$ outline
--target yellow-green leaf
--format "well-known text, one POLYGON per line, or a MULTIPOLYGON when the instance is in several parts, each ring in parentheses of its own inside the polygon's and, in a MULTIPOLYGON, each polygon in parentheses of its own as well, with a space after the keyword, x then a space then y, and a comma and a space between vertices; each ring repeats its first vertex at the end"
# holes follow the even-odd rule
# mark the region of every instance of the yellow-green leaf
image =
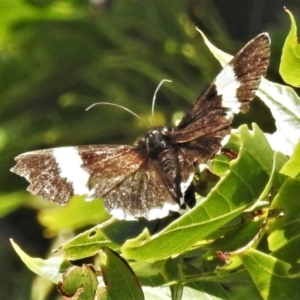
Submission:
POLYGON ((280 74, 285 82, 291 85, 298 87, 300 86, 300 47, 298 42, 297 33, 297 28, 295 20, 292 14, 289 10, 285 9, 285 11, 289 14, 291 22, 291 26, 290 31, 286 39, 283 47, 280 66, 279 70, 280 74))
POLYGON ((39 258, 35 258, 31 257, 27 254, 11 239, 11 243, 14 249, 21 259, 31 271, 38 275, 43 277, 53 282, 53 283, 57 283, 62 279, 62 275, 60 271, 63 268, 67 267, 67 265, 71 265, 66 261, 65 261, 63 257, 52 257, 48 259, 44 260, 39 258))
POLYGON ((270 255, 264 253, 250 248, 241 255, 241 258, 246 269, 249 273, 252 278, 254 283, 259 291, 263 299, 298 299, 299 295, 298 291, 300 282, 300 273, 291 274, 291 265, 270 255))
POLYGON ((103 277, 106 287, 106 295, 107 299, 118 299, 129 300, 133 299, 140 300, 144 299, 143 291, 135 275, 130 267, 126 261, 120 257, 117 253, 106 247, 99 253, 101 262, 100 264, 103 277))
POLYGON ((281 170, 281 174, 282 173, 298 180, 300 180, 300 142, 298 142, 291 157, 283 167, 281 170))

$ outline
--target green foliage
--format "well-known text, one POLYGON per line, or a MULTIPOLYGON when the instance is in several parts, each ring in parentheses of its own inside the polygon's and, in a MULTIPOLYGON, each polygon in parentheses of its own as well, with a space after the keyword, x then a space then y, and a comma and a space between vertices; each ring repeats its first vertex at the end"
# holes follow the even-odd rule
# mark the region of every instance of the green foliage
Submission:
POLYGON ((35 258, 29 257, 12 239, 11 241, 12 245, 14 249, 19 256, 29 269, 34 272, 38 275, 44 277, 53 282, 56 283, 60 282, 62 279, 62 274, 66 269, 72 265, 62 257, 51 257, 47 260, 43 260, 39 258, 35 258), (61 266, 65 266, 64 268, 61 266))
POLYGON ((100 264, 102 274, 105 285, 103 288, 104 299, 118 299, 120 296, 124 299, 138 299, 136 300, 145 299, 139 282, 135 275, 128 264, 118 255, 112 251, 108 248, 104 247, 99 254, 100 264), (122 287, 122 291, 120 294, 120 287, 122 287))
MULTIPOLYGON (((240 144, 239 156, 227 163, 227 170, 205 199, 200 202, 195 208, 161 230, 151 233, 151 223, 144 220, 127 222, 112 219, 82 233, 62 245, 58 250, 64 250, 63 258, 67 260, 75 260, 99 255, 101 271, 106 288, 98 293, 104 298, 116 299, 125 293, 125 299, 143 299, 137 279, 143 286, 158 287, 169 284, 172 299, 184 299, 184 285, 191 287, 197 296, 210 295, 219 299, 240 299, 236 293, 246 282, 248 286, 247 298, 274 299, 275 295, 283 299, 286 295, 293 300, 294 295, 291 291, 300 283, 300 276, 296 269, 291 275, 291 270, 296 267, 299 256, 296 252, 291 260, 291 253, 299 244, 297 232, 294 228, 299 217, 299 207, 290 208, 285 201, 299 194, 300 184, 298 180, 293 181, 280 173, 281 167, 288 168, 287 159, 281 154, 273 151, 262 131, 254 123, 252 132, 245 125, 240 127, 232 144, 234 149, 240 144), (290 237, 274 244, 284 232, 289 232, 290 237), (132 224, 135 229, 135 234, 129 229, 132 224), (111 252, 107 246, 118 252, 111 252), (117 253, 127 260, 126 263, 117 253), (233 275, 238 271, 238 277, 233 275)), ((73 294, 80 299, 79 288, 90 290, 90 280, 86 283, 73 278, 73 266, 64 274, 59 263, 53 271, 42 275, 52 281, 60 271, 63 277, 59 284, 64 285, 67 280, 78 286, 72 288, 73 294)), ((26 254, 23 261, 39 275, 44 266, 34 263, 37 259, 30 259, 26 254)), ((271 87, 268 100, 272 102, 272 94, 278 85, 268 82, 271 87)), ((76 266, 76 272, 86 272, 85 264, 80 271, 76 266)), ((144 290, 145 298, 150 297, 149 290, 144 290)), ((215 164, 221 163, 224 169, 223 161, 216 159, 215 164)), ((269 91, 263 82, 264 93, 269 91)), ((46 259, 45 266, 50 263, 46 259)), ((272 109, 276 111, 276 104, 272 109)))
POLYGON ((300 87, 300 81, 299 77, 300 73, 299 71, 300 65, 300 49, 297 34, 297 28, 295 20, 292 14, 289 10, 285 9, 285 11, 289 14, 291 22, 291 28, 289 33, 287 37, 282 51, 281 62, 279 72, 285 82, 296 87, 300 87))
POLYGON ((293 153, 289 160, 283 167, 281 171, 284 174, 293 178, 300 180, 300 143, 299 141, 294 149, 293 153))
MULTIPOLYGON (((26 254, 35 252, 24 246, 25 251, 12 241, 13 248, 29 269, 39 276, 33 287, 32 299, 46 299, 48 291, 47 283, 41 283, 41 277, 57 284, 62 295, 79 299, 144 299, 299 299, 299 227, 300 213, 298 197, 300 192, 299 171, 299 119, 299 98, 293 89, 266 80, 262 82, 258 95, 271 111, 276 123, 276 133, 266 135, 255 123, 250 131, 245 124, 233 133, 226 147, 236 153, 238 157, 216 156, 209 166, 220 178, 217 182, 215 178, 207 183, 214 186, 208 194, 199 198, 199 204, 191 211, 177 219, 171 216, 162 220, 122 221, 110 218, 100 201, 85 202, 83 198, 75 197, 67 207, 59 207, 42 201, 24 192, 14 192, 20 187, 15 176, 8 174, 15 155, 33 149, 76 144, 99 143, 128 143, 146 128, 131 116, 118 109, 101 107, 85 112, 85 108, 98 101, 106 101, 123 105, 140 114, 144 120, 151 124, 150 106, 152 95, 159 81, 164 78, 172 79, 173 83, 162 86, 158 95, 154 124, 171 124, 182 113, 178 108, 186 110, 195 97, 217 73, 209 54, 189 18, 183 1, 118 1, 113 4, 82 0, 66 1, 12 0, 0 9, 0 27, 0 78, 1 115, 0 134, 1 168, 0 177, 0 215, 5 216, 23 205, 38 211, 38 221, 45 227, 47 236, 58 237, 51 249, 56 251, 45 259, 32 257, 26 254), (81 259, 89 259, 89 263, 82 263, 81 259), (64 233, 70 236, 61 241, 64 233)), ((207 14, 202 14, 202 22, 223 39, 221 45, 229 44, 221 21, 214 11, 210 0, 205 5, 207 14)), ((223 65, 231 57, 215 47, 204 37, 207 47, 223 65)), ((32 234, 27 231, 24 236, 32 234)))

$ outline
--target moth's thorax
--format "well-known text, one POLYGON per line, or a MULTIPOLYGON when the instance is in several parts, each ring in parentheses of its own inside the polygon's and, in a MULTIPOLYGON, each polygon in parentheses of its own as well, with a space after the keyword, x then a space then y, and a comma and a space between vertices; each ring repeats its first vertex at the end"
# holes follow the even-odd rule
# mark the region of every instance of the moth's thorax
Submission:
POLYGON ((155 158, 156 158, 158 154, 167 149, 173 144, 171 144, 171 140, 170 133, 174 130, 166 127, 162 127, 160 128, 151 129, 144 137, 140 138, 138 142, 138 146, 139 148, 144 150, 150 157, 155 158))

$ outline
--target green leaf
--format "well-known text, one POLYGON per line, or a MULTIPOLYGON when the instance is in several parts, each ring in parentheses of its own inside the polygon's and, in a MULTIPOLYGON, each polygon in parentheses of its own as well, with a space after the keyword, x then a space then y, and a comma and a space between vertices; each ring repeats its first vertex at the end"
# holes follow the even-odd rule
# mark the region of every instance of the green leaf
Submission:
POLYGON ((232 157, 224 151, 226 153, 218 155, 213 159, 213 160, 211 168, 214 174, 220 177, 225 175, 229 167, 229 164, 232 159, 236 157, 233 156, 237 156, 241 144, 240 137, 239 135, 234 132, 234 130, 232 130, 232 132, 228 141, 224 146, 224 150, 228 149, 228 150, 232 151, 233 157, 232 157))
MULTIPOLYGON (((209 248, 207 255, 211 254, 211 255, 222 249, 222 252, 230 252, 243 247, 252 241, 257 239, 257 235, 260 231, 262 225, 266 220, 269 210, 268 211, 270 196, 275 195, 285 182, 286 176, 279 173, 280 170, 286 161, 288 159, 282 154, 275 151, 274 156, 272 172, 268 182, 260 196, 260 200, 255 204, 255 208, 251 208, 251 212, 246 212, 234 221, 222 228, 224 235, 223 237, 216 240, 209 248), (255 217, 253 214, 256 210, 258 214, 255 217), (268 209, 261 210, 261 208, 267 208, 268 209), (226 231, 227 226, 228 230, 226 231)), ((240 265, 241 262, 236 260, 236 256, 233 255, 231 264, 227 266, 227 269, 233 269, 240 265)))
POLYGON ((205 200, 188 213, 183 216, 171 224, 158 234, 151 237, 144 234, 132 240, 128 240, 121 249, 125 257, 143 261, 152 261, 164 259, 181 253, 190 249, 193 245, 207 237, 222 226, 240 214, 248 207, 254 204, 259 198, 267 183, 272 172, 273 166, 273 153, 266 140, 263 134, 254 123, 253 126, 253 133, 249 131, 246 126, 240 126, 239 131, 241 136, 242 146, 238 158, 230 162, 230 169, 227 173, 212 190, 205 200))
POLYGON ((183 275, 181 269, 183 261, 182 262, 182 257, 178 256, 180 257, 173 258, 169 258, 165 261, 163 266, 160 272, 160 273, 164 278, 166 283, 167 282, 174 281, 178 281, 182 279, 183 277, 183 275))
POLYGON ((210 300, 208 299, 215 300, 221 300, 233 299, 231 296, 231 299, 228 293, 227 293, 225 288, 220 284, 215 282, 204 281, 202 282, 195 282, 191 283, 184 287, 183 294, 183 298, 181 299, 197 299, 210 300))
POLYGON ((298 249, 300 249, 300 234, 299 230, 300 226, 300 203, 299 199, 300 191, 300 182, 294 179, 288 178, 274 199, 271 205, 271 209, 278 212, 279 216, 276 218, 269 221, 269 228, 270 234, 268 238, 269 246, 273 256, 292 264, 297 265, 300 259, 300 253, 298 249))
POLYGON ((239 268, 232 271, 228 271, 223 267, 219 267, 214 273, 210 274, 204 274, 203 276, 199 276, 195 281, 191 283, 187 283, 187 285, 196 289, 204 292, 209 295, 213 295, 222 299, 239 300, 244 300, 246 294, 248 299, 260 299, 260 297, 256 287, 253 283, 252 279, 248 272, 243 268, 239 268))
POLYGON ((206 45, 209 49, 211 52, 220 63, 223 68, 227 63, 229 63, 233 56, 226 53, 216 47, 209 41, 205 35, 200 29, 196 28, 197 30, 202 36, 206 45))
POLYGON ((291 155, 300 135, 300 128, 299 124, 300 120, 300 98, 292 88, 271 82, 263 78, 261 82, 259 90, 257 91, 257 95, 270 109, 275 121, 277 131, 271 135, 268 135, 268 140, 274 150, 280 151, 287 155, 291 155))
POLYGON ((130 265, 134 272, 138 277, 140 282, 143 286, 156 287, 161 286, 166 283, 164 278, 160 275, 161 270, 163 266, 164 261, 160 261, 162 262, 155 262, 151 263, 145 262, 130 262, 130 265))
POLYGON ((73 266, 67 269, 67 270, 63 275, 62 281, 59 282, 58 287, 59 292, 63 295, 64 299, 70 299, 83 300, 94 299, 95 297, 98 285, 97 277, 94 269, 92 265, 87 265, 85 264, 81 267, 77 266, 73 266))
POLYGON ((281 171, 281 173, 296 179, 299 180, 300 180, 300 141, 299 141, 295 148, 293 153, 291 157, 283 167, 281 171))
POLYGON ((145 299, 140 285, 135 275, 130 267, 127 262, 118 255, 118 254, 106 247, 105 246, 99 254, 100 258, 100 264, 101 270, 106 287, 106 295, 107 299, 119 299, 130 300, 134 299, 138 300, 141 299, 145 299))
POLYGON ((107 221, 101 224, 95 226, 87 230, 76 236, 59 247, 56 251, 61 250, 65 250, 65 257, 72 260, 80 259, 92 256, 98 253, 99 249, 105 246, 109 247, 114 250, 119 249, 122 244, 127 240, 138 235, 143 231, 146 226, 151 228, 150 224, 155 224, 155 222, 149 222, 143 218, 139 221, 128 221, 112 218, 107 221))
POLYGON ((278 191, 284 183, 287 177, 280 172, 282 168, 287 161, 287 157, 283 154, 280 152, 275 152, 274 155, 274 162, 271 176, 270 177, 268 184, 267 184, 265 189, 261 196, 261 200, 262 199, 270 198, 269 197, 271 193, 272 198, 278 191))
POLYGON ((213 175, 214 174, 221 177, 222 176, 224 176, 226 172, 227 172, 229 168, 230 158, 225 155, 218 155, 218 156, 214 158, 212 166, 213 175))
MULTIPOLYGON (((213 243, 209 249, 209 254, 213 255, 222 248, 222 252, 226 252, 233 251, 237 249, 242 247, 250 242, 256 236, 260 229, 262 224, 265 220, 265 216, 264 214, 254 220, 252 216, 246 213, 239 218, 239 223, 231 228, 228 233, 224 233, 224 237, 218 239, 213 243)), ((227 267, 232 269, 232 263, 227 267)))
POLYGON ((283 47, 280 66, 279 71, 282 78, 285 82, 291 85, 298 87, 300 86, 300 47, 298 42, 297 33, 297 28, 295 20, 292 14, 289 10, 285 8, 285 11, 289 14, 291 22, 291 26, 290 31, 286 39, 283 47))
POLYGON ((240 256, 245 267, 249 273, 253 280, 263 299, 267 300, 280 299, 295 299, 295 300, 299 298, 299 293, 298 293, 300 281, 300 273, 294 274, 290 274, 291 265, 270 255, 261 252, 250 248, 247 251, 243 252, 240 256))
POLYGON ((60 246, 56 251, 61 250, 65 250, 65 257, 71 260, 76 260, 92 256, 99 252, 99 249, 105 246, 108 246, 114 249, 118 249, 119 246, 111 242, 111 240, 106 237, 102 230, 101 225, 98 225, 78 235, 72 239, 60 246))
POLYGON ((170 258, 165 261, 160 273, 167 283, 172 282, 172 284, 170 287, 172 300, 182 300, 183 286, 180 282, 183 278, 182 266, 183 264, 183 257, 179 256, 175 258, 174 259, 170 258), (174 283, 179 282, 176 284, 174 283))
POLYGON ((30 270, 36 274, 45 278, 53 282, 54 283, 58 283, 62 278, 62 274, 61 270, 68 267, 70 263, 66 261, 61 257, 52 257, 48 259, 44 260, 39 258, 33 258, 28 255, 11 239, 11 243, 14 249, 24 263, 30 270))

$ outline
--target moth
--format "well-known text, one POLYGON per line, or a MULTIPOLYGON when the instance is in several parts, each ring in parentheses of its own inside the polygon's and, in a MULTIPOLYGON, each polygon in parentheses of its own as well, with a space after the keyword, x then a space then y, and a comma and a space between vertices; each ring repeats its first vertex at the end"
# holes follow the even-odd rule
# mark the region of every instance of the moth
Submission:
POLYGON ((270 41, 267 33, 262 33, 247 43, 221 71, 206 90, 199 96, 177 126, 169 128, 165 127, 151 129, 141 138, 135 146, 123 145, 94 145, 56 148, 29 152, 20 155, 15 158, 16 164, 10 171, 26 178, 30 184, 28 190, 33 194, 65 206, 74 195, 86 195, 87 200, 103 198, 106 209, 118 218, 144 217, 150 219, 161 217, 168 214, 169 210, 178 211, 180 207, 192 207, 196 204, 194 196, 187 192, 191 184, 196 166, 207 161, 220 149, 223 138, 230 133, 230 128, 234 114, 247 112, 250 102, 254 97, 260 83, 261 77, 266 75, 270 54, 270 41))

